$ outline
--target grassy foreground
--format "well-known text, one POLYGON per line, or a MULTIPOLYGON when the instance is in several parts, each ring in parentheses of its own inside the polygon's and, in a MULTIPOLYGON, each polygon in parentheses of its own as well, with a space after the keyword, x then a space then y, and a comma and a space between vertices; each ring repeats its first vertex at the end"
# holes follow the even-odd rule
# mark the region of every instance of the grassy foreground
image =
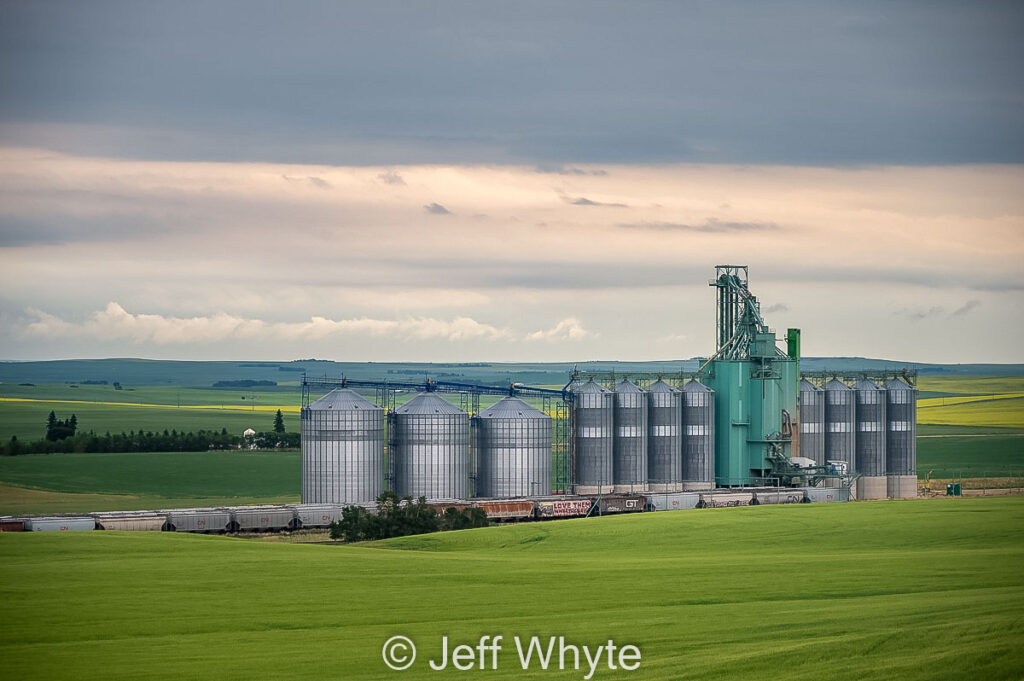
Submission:
POLYGON ((300 679, 453 678, 582 679, 587 671, 521 670, 511 636, 564 635, 575 644, 596 646, 607 641, 639 645, 644 658, 638 673, 599 669, 593 678, 692 679, 1018 679, 1024 672, 1024 572, 1024 499, 1004 498, 719 509, 519 525, 401 539, 364 546, 303 545, 153 533, 0 534, 0 555, 6 576, 0 583, 0 679, 300 679), (497 672, 430 671, 426 659, 437 658, 442 634, 474 645, 483 634, 506 636, 497 672), (411 637, 421 652, 412 668, 399 674, 384 667, 380 645, 396 633, 411 637))
POLYGON ((268 451, 242 451, 43 454, 0 458, 0 514, 72 512, 252 504, 257 503, 298 503, 301 461, 298 451, 268 451))

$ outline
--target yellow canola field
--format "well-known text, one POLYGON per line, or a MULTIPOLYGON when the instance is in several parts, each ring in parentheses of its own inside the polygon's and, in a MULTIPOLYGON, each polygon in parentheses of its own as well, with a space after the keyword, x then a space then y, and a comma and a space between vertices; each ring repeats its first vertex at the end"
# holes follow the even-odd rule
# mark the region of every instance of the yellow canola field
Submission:
POLYGON ((950 397, 941 397, 921 399, 918 402, 918 408, 924 408, 950 406, 967 403, 1013 399, 1024 397, 1024 393, 1008 393, 1010 394, 977 395, 950 397))
POLYGON ((1003 427, 1024 428, 1024 396, 990 396, 971 401, 931 405, 923 404, 935 400, 922 400, 918 406, 918 420, 919 424, 1003 427), (992 399, 992 397, 1000 397, 1004 399, 992 399))
POLYGON ((922 391, 927 391, 968 395, 994 395, 1024 392, 1024 376, 946 376, 920 375, 917 384, 917 388, 922 391))
POLYGON ((172 409, 176 408, 196 410, 220 410, 250 412, 256 411, 263 412, 275 412, 280 409, 284 413, 300 413, 300 407, 295 405, 221 405, 217 404, 209 405, 184 405, 139 403, 77 400, 66 400, 44 399, 0 397, 0 402, 47 403, 72 405, 76 404, 121 407, 130 407, 172 409))

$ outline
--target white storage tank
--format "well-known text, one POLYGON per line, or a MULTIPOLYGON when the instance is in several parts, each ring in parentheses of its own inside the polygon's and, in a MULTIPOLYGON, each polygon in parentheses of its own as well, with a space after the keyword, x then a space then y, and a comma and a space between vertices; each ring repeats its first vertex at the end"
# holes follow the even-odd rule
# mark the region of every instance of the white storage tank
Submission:
POLYGON ((822 389, 804 378, 799 384, 800 406, 800 416, 799 420, 800 438, 799 455, 812 460, 816 466, 823 466, 826 460, 825 453, 825 394, 822 389))
POLYGON ((432 500, 469 499, 469 419, 468 414, 434 393, 420 393, 408 402, 397 408, 390 419, 394 483, 394 490, 401 497, 409 496, 415 499, 422 497, 432 500))
POLYGON ((350 389, 336 389, 301 410, 302 487, 302 503, 356 504, 372 502, 384 491, 384 410, 350 389))
POLYGON ((572 420, 575 461, 575 490, 577 494, 607 494, 613 491, 613 457, 614 393, 591 380, 575 387, 572 394, 572 420))
POLYGON ((856 395, 856 454, 855 458, 860 476, 857 481, 857 498, 864 500, 885 499, 887 494, 886 467, 886 436, 887 430, 886 407, 886 391, 870 380, 862 379, 855 383, 853 387, 856 395))
POLYGON ((893 498, 915 498, 917 494, 916 453, 916 389, 903 380, 890 380, 885 383, 887 394, 887 423, 886 466, 888 497, 893 498))
POLYGON ((682 463, 683 451, 682 441, 683 419, 682 392, 660 379, 648 388, 648 468, 649 490, 653 492, 667 492, 680 490, 683 478, 683 467, 682 463))
POLYGON ((473 418, 474 448, 478 468, 476 472, 476 497, 511 498, 551 494, 552 485, 552 421, 549 415, 515 397, 505 397, 473 418))
POLYGON ((627 379, 616 384, 615 399, 613 457, 613 491, 618 493, 647 492, 648 474, 648 407, 646 394, 638 387, 627 379))
POLYGON ((683 385, 683 421, 684 425, 683 448, 683 490, 710 490, 715 488, 715 391, 697 380, 692 380, 683 385))

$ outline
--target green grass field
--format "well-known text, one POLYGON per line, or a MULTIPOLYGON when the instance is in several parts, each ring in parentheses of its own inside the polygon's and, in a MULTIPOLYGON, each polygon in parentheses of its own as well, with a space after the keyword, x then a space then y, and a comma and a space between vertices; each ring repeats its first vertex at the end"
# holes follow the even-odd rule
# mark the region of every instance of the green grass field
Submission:
MULTIPOLYGON (((76 414, 81 432, 93 431, 98 434, 143 431, 161 432, 165 430, 196 431, 201 429, 219 431, 226 427, 230 433, 240 435, 247 427, 259 431, 271 431, 273 426, 274 412, 219 409, 178 408, 174 407, 126 406, 122 407, 88 403, 0 402, 0 425, 3 429, 2 438, 8 441, 13 434, 24 442, 42 439, 45 435, 47 416, 52 409, 61 420, 76 414)), ((297 432, 299 428, 299 414, 283 412, 287 431, 297 432)))
POLYGON ((286 494, 296 491, 300 472, 300 457, 297 451, 270 452, 262 451, 212 451, 208 452, 126 453, 86 453, 19 456, 0 459, 0 478, 9 483, 30 487, 81 493, 130 494, 135 493, 186 496, 225 495, 232 489, 243 489, 245 494, 268 496, 286 494))
POLYGON ((1024 571, 1024 499, 1004 498, 719 509, 529 524, 398 539, 365 546, 306 545, 160 533, 0 534, 0 556, 6 574, 0 584, 0 678, 23 681, 172 679, 267 680, 506 678, 525 679, 582 679, 587 671, 521 670, 511 637, 563 636, 577 645, 634 644, 643 652, 640 669, 632 673, 599 669, 592 679, 907 679, 1020 679, 1024 673, 1024 571), (483 634, 505 636, 498 671, 430 671, 426 660, 437 657, 441 635, 474 645, 483 634), (381 661, 381 643, 397 633, 412 638, 420 653, 409 671, 391 672, 381 661))
POLYGON ((922 479, 931 470, 934 478, 985 477, 1024 477, 1024 437, 1018 435, 992 436, 983 436, 919 438, 918 443, 918 475, 922 479))
POLYGON ((931 470, 933 479, 974 478, 1003 478, 1002 483, 1013 484, 1013 479, 1024 476, 1024 398, 1016 397, 1024 388, 1024 377, 948 376, 921 376, 918 386, 922 396, 918 408, 918 477, 923 480, 931 470), (923 397, 929 391, 930 397, 923 397))

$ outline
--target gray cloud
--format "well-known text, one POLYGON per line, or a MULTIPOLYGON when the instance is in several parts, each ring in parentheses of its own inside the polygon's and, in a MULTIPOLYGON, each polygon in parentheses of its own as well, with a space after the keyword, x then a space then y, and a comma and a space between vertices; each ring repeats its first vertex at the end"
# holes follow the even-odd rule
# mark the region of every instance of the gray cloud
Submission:
POLYGON ((710 218, 699 224, 692 224, 657 222, 645 222, 629 224, 620 224, 619 227, 625 229, 631 229, 665 231, 683 231, 707 233, 722 233, 755 231, 778 230, 778 225, 773 222, 750 222, 722 221, 716 218, 710 218))
POLYGON ((940 316, 944 316, 946 311, 940 306, 932 306, 928 308, 904 309, 896 313, 904 316, 913 321, 919 321, 940 316))
POLYGON ((894 3, 868 0, 853 7, 793 0, 752 11, 746 3, 644 3, 642 12, 579 0, 511 6, 450 0, 411 5, 394 0, 355 4, 312 0, 299 12, 281 12, 276 3, 227 0, 213 4, 189 0, 155 6, 124 0, 5 3, 0 24, 0 125, 5 143, 105 156, 389 165, 428 162, 511 162, 572 170, 573 164, 615 162, 709 162, 806 164, 1016 162, 1024 161, 1024 117, 1018 116, 1022 81, 1024 6, 1020 2, 894 3))
POLYGON ((539 165, 534 168, 534 172, 541 174, 552 174, 572 176, 607 176, 608 172, 603 169, 585 169, 573 166, 555 165, 539 165))
POLYGON ((973 298, 952 311, 943 306, 931 306, 927 308, 907 309, 898 310, 897 313, 906 317, 914 321, 919 321, 931 318, 953 318, 965 316, 980 306, 981 302, 973 298))
POLYGON ((453 214, 446 207, 438 203, 435 202, 424 206, 424 208, 428 213, 440 215, 448 215, 453 214))
POLYGON ((781 312, 786 312, 790 310, 790 308, 787 304, 783 303, 776 303, 771 305, 770 305, 763 310, 764 314, 769 314, 781 312))
POLYGON ((405 181, 399 173, 393 169, 388 169, 377 176, 379 180, 387 184, 405 186, 405 181))
POLYGON ((329 189, 332 185, 322 178, 314 176, 299 177, 295 177, 284 174, 281 177, 290 184, 307 184, 322 189, 329 189))
POLYGON ((627 204, 610 202, 598 202, 585 197, 573 197, 563 196, 563 200, 573 205, 584 206, 623 208, 628 208, 627 204))
POLYGON ((950 317, 955 317, 964 316, 981 305, 980 300, 969 300, 963 305, 950 313, 950 317))

